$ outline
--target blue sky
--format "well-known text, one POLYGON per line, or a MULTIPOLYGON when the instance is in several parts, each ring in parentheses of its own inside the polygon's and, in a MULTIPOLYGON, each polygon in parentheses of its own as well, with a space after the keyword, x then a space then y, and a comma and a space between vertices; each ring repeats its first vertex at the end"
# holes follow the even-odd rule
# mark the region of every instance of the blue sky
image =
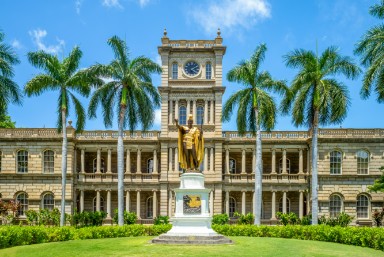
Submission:
MULTIPOLYGON (((106 42, 111 36, 116 35, 126 40, 132 56, 144 55, 158 62, 159 58, 157 51, 165 27, 170 39, 213 39, 216 35, 217 28, 220 27, 227 50, 223 63, 223 75, 241 60, 249 58, 258 44, 266 42, 268 49, 262 69, 270 72, 275 79, 286 80, 289 84, 297 71, 285 67, 282 56, 297 48, 315 51, 317 42, 319 52, 332 45, 339 47, 340 53, 358 59, 353 53, 354 46, 367 29, 381 22, 368 14, 369 6, 380 1, 366 0, 296 0, 292 1, 278 0, 183 0, 72 0, 50 1, 40 0, 28 1, 1 0, 0 28, 6 35, 5 41, 14 47, 21 60, 21 64, 15 66, 15 81, 23 88, 26 82, 40 72, 28 63, 26 56, 28 52, 42 49, 62 57, 67 55, 75 45, 79 45, 83 53, 81 68, 85 68, 97 62, 108 63, 113 57, 112 52, 106 42)), ((10 106, 9 112, 18 127, 55 127, 57 117, 56 110, 57 92, 50 92, 38 97, 24 98, 23 106, 10 106)), ((349 88, 352 101, 347 118, 342 124, 332 127, 357 128, 374 128, 383 127, 382 115, 384 106, 377 103, 373 94, 368 100, 362 100, 359 95, 362 75, 356 81, 341 79, 349 88)), ((275 130, 301 130, 307 128, 295 128, 291 123, 291 117, 279 117, 275 130)), ((94 120, 87 120, 86 129, 91 130, 105 129, 101 118, 94 120)), ((223 100, 238 89, 240 85, 230 83, 224 79, 222 84, 227 87, 223 100)), ((223 123, 223 130, 236 130, 235 122, 223 123)), ((156 75, 153 79, 156 86, 160 84, 160 76, 156 75)), ((159 129, 159 120, 156 121, 153 129, 159 129)), ((88 106, 88 99, 83 99, 84 106, 88 106)), ((72 112, 69 119, 75 120, 72 112)), ((111 129, 117 129, 116 124, 111 129)), ((281 101, 277 96, 276 101, 281 101)))

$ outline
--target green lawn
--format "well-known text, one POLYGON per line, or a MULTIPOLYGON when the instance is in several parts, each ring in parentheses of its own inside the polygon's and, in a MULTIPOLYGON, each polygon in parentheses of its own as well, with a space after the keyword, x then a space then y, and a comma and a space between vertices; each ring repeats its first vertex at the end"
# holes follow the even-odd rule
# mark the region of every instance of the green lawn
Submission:
POLYGON ((54 243, 50 243, 16 247, 0 250, 0 256, 9 257, 17 256, 28 257, 41 257, 45 256, 62 257, 66 256, 71 257, 78 257, 87 256, 91 257, 100 256, 104 257, 109 256, 149 256, 147 257, 162 256, 170 257, 175 256, 186 256, 190 257, 197 256, 217 256, 221 257, 230 256, 261 256, 265 257, 272 256, 294 257, 303 256, 346 256, 350 257, 355 256, 361 257, 368 256, 373 256, 377 257, 384 256, 384 252, 367 248, 343 245, 334 243, 311 241, 304 241, 292 239, 268 238, 236 237, 230 237, 236 243, 232 245, 206 246, 172 245, 155 245, 148 242, 153 237, 132 237, 130 238, 98 239, 88 240, 79 240, 54 243))

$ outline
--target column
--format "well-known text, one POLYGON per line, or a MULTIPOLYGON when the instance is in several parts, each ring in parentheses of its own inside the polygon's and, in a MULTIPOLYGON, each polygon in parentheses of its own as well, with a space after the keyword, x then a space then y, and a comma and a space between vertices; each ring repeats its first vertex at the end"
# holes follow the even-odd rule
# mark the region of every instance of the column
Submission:
POLYGON ((210 114, 210 124, 214 124, 214 101, 212 100, 209 102, 211 103, 210 114))
POLYGON ((107 166, 107 173, 111 173, 111 162, 112 150, 110 149, 108 149, 108 153, 107 166))
POLYGON ((276 150, 274 149, 272 149, 272 157, 271 172, 272 174, 276 174, 276 150))
POLYGON ((282 210, 284 214, 287 213, 287 206, 286 203, 287 203, 286 199, 287 201, 286 196, 286 191, 284 191, 283 194, 283 204, 282 202, 283 207, 282 205, 283 210, 282 210))
POLYGON ((256 154, 255 156, 256 152, 254 148, 252 151, 252 171, 253 175, 255 173, 256 163, 256 154))
POLYGON ((241 173, 244 174, 246 173, 246 152, 244 148, 242 151, 242 160, 241 173))
POLYGON ((158 173, 158 162, 157 155, 157 151, 155 148, 153 151, 153 173, 156 174, 158 173))
POLYGON ((85 173, 85 150, 83 149, 81 149, 81 173, 85 173))
POLYGON ((174 168, 175 172, 178 172, 179 168, 178 155, 178 148, 174 148, 174 160, 175 158, 174 168))
POLYGON ((171 217, 172 217, 172 190, 168 190, 168 216, 171 217))
POLYGON ((126 208, 125 208, 127 212, 130 212, 130 192, 128 189, 126 192, 126 196, 125 203, 126 207, 125 205, 126 208))
POLYGON ((153 218, 156 218, 157 216, 157 194, 156 190, 153 190, 153 218))
POLYGON ((307 151, 307 174, 310 174, 310 152, 308 148, 307 151))
POLYGON ((204 102, 204 124, 208 124, 208 102, 206 99, 204 102))
POLYGON ((96 211, 100 211, 100 190, 96 190, 96 211))
POLYGON ((300 190, 299 193, 299 218, 302 219, 303 217, 303 190, 300 190))
POLYGON ((141 219, 141 215, 139 214, 141 213, 140 206, 141 208, 140 204, 140 200, 141 202, 140 197, 140 190, 137 190, 137 195, 136 206, 136 210, 137 218, 140 219, 141 219))
POLYGON ((256 194, 254 190, 252 192, 252 206, 254 216, 256 213, 256 204, 255 200, 256 198, 256 194))
POLYGON ((175 105, 175 118, 178 119, 179 117, 179 112, 178 101, 176 98, 175 105))
POLYGON ((210 212, 210 216, 213 217, 214 213, 214 192, 213 189, 210 193, 210 199, 209 206, 210 212))
POLYGON ((225 170, 226 174, 230 174, 229 159, 229 150, 227 147, 225 150, 226 157, 225 158, 225 170))
POLYGON ((196 100, 193 100, 193 110, 192 111, 194 124, 197 124, 196 109, 196 100))
POLYGON ((126 173, 130 173, 131 171, 131 166, 130 153, 130 149, 127 149, 126 156, 126 173))
POLYGON ((212 171, 213 173, 214 169, 214 148, 210 148, 210 171, 212 171))
POLYGON ((169 151, 169 156, 168 154, 169 161, 168 159, 169 163, 169 167, 168 165, 169 168, 169 171, 172 171, 172 149, 170 146, 169 151))
POLYGON ((187 99, 187 105, 186 118, 188 121, 188 117, 190 113, 190 101, 191 100, 187 99))
POLYGON ((229 217, 229 191, 226 191, 225 194, 225 207, 226 213, 229 217))
POLYGON ((173 100, 169 101, 169 123, 167 124, 173 124, 173 101, 171 101, 173 100))
POLYGON ((97 160, 96 173, 100 173, 101 163, 101 149, 99 149, 101 148, 97 149, 97 160))
POLYGON ((244 189, 242 192, 242 214, 245 215, 246 213, 246 192, 244 189))
POLYGON ((283 149, 283 153, 282 164, 282 174, 287 174, 286 163, 286 149, 283 149))
POLYGON ((271 219, 274 220, 276 219, 276 215, 275 217, 276 213, 276 192, 274 191, 272 191, 272 206, 271 206, 272 208, 271 219))
POLYGON ((112 215, 111 210, 111 191, 109 190, 107 190, 107 218, 110 219, 111 217, 111 213, 112 215))
POLYGON ((300 174, 303 173, 303 150, 301 149, 299 149, 299 172, 300 174))
POLYGON ((307 195, 307 211, 306 215, 308 215, 310 212, 310 193, 308 190, 307 195))
POLYGON ((204 171, 208 171, 208 161, 209 163, 208 156, 208 149, 209 148, 205 147, 204 156, 204 171))
POLYGON ((141 173, 141 149, 137 149, 137 168, 136 173, 139 174, 141 173))
POLYGON ((80 212, 83 212, 84 210, 84 190, 80 190, 80 212))

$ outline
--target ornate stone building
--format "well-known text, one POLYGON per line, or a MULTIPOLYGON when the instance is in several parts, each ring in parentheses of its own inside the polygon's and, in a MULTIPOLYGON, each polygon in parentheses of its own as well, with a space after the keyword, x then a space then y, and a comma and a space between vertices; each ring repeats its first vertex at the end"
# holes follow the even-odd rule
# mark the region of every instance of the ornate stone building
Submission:
MULTIPOLYGON (((174 189, 179 187, 179 175, 177 143, 177 130, 173 121, 176 117, 181 124, 185 124, 189 113, 193 115, 196 126, 202 126, 205 139, 205 157, 202 167, 206 182, 206 188, 210 188, 210 210, 212 214, 227 213, 232 217, 234 212, 245 213, 252 212, 254 191, 255 139, 250 133, 240 137, 236 131, 222 131, 221 113, 222 109, 222 99, 225 89, 222 84, 222 60, 226 50, 219 32, 215 40, 170 40, 165 32, 158 50, 161 57, 163 71, 159 88, 162 99, 161 112, 161 131, 138 131, 132 134, 126 132, 124 136, 125 158, 125 210, 136 212, 143 223, 148 222, 158 215, 172 215, 174 208, 174 189)), ((367 188, 380 174, 379 167, 384 166, 384 129, 319 129, 319 215, 334 216, 343 211, 354 216, 354 224, 370 223, 372 210, 383 206, 384 194, 368 193, 367 188)), ((61 135, 54 129, 0 129, 0 194, 3 199, 17 198, 22 204, 22 216, 27 209, 51 208, 59 207, 61 196, 61 135)), ((309 131, 273 131, 262 133, 263 175, 262 219, 265 224, 274 223, 276 211, 294 212, 301 217, 310 211, 310 153, 311 137, 309 131)), ((66 211, 70 213, 77 209, 90 211, 103 210, 108 212, 108 221, 117 205, 117 131, 86 131, 76 134, 70 123, 68 129, 68 169, 66 195, 66 211)))

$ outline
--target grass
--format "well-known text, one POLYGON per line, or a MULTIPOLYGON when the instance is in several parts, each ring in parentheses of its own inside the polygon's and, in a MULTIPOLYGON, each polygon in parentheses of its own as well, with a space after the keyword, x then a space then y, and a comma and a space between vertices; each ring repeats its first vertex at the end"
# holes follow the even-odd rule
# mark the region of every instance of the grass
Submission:
POLYGON ((303 256, 316 256, 323 257, 330 256, 363 257, 367 256, 384 257, 384 252, 367 248, 325 242, 311 241, 305 241, 293 239, 269 238, 245 237, 229 237, 236 243, 232 245, 207 246, 173 245, 155 245, 148 242, 153 237, 131 237, 129 238, 99 239, 87 240, 79 240, 63 242, 41 244, 26 246, 21 246, 0 250, 0 256, 13 257, 13 256, 34 257, 43 257, 47 256, 60 257, 72 256, 79 257, 87 256, 92 257, 100 256, 104 257, 113 256, 126 256, 135 257, 148 256, 152 257, 161 256, 171 257, 176 256, 186 256, 190 257, 199 256, 209 257, 210 256, 230 257, 237 256, 261 256, 265 257, 272 256, 296 257, 303 256))

